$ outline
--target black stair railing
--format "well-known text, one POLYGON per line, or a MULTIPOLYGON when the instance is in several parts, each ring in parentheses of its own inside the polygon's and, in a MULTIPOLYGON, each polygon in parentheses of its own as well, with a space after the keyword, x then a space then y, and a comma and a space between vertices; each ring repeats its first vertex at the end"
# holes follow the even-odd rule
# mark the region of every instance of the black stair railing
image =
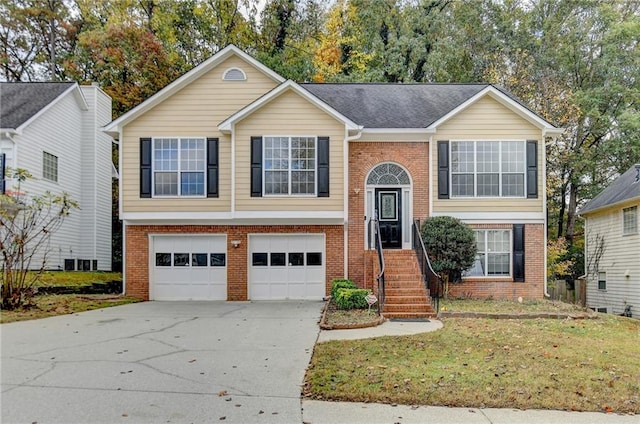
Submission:
POLYGON ((415 220, 412 227, 413 235, 413 248, 416 253, 422 276, 423 281, 430 296, 432 305, 437 313, 439 310, 439 302, 443 294, 443 284, 441 276, 434 271, 428 256, 420 231, 420 220, 415 220))
POLYGON ((385 303, 385 262, 381 239, 379 221, 375 218, 370 220, 369 225, 369 237, 370 243, 373 239, 375 249, 377 253, 380 271, 376 278, 378 287, 378 313, 381 314, 385 303))

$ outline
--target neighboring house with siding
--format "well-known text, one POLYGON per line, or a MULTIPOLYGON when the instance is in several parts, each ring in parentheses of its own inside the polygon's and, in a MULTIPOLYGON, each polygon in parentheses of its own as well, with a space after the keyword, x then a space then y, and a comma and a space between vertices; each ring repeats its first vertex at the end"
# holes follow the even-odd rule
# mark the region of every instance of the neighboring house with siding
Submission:
MULTIPOLYGON (((453 288, 453 294, 503 298, 542 298, 546 290, 545 269, 545 139, 561 132, 502 90, 489 84, 300 84, 288 81, 234 46, 230 45, 104 128, 120 142, 120 216, 124 222, 125 254, 124 275, 127 294, 149 299, 321 299, 329 293, 331 279, 349 277, 362 287, 372 288, 374 282, 369 223, 378 214, 389 278, 410 278, 407 265, 417 262, 411 247, 413 221, 439 215, 453 215, 475 228, 480 249, 475 271, 453 288)), ((391 301, 410 303, 396 292, 391 301)))
MULTIPOLYGON (((114 169, 112 161, 112 138, 100 129, 112 120, 111 98, 97 86, 81 86, 74 82, 4 83, 0 85, 0 151, 5 155, 7 167, 25 169, 34 177, 21 184, 20 191, 30 195, 38 195, 48 191, 54 193, 68 192, 74 201, 78 202, 80 209, 72 211, 58 231, 50 239, 45 268, 61 270, 111 270, 111 243, 112 177, 114 169)), ((15 189, 16 181, 6 180, 6 190, 15 189)), ((34 268, 39 268, 43 259, 38 257, 30 264, 34 268)))
POLYGON ((585 270, 587 282, 587 306, 601 312, 620 314, 624 312, 627 305, 631 305, 631 312, 636 317, 640 317, 640 220, 639 216, 640 202, 640 164, 636 164, 619 177, 580 210, 580 214, 585 220, 585 270))

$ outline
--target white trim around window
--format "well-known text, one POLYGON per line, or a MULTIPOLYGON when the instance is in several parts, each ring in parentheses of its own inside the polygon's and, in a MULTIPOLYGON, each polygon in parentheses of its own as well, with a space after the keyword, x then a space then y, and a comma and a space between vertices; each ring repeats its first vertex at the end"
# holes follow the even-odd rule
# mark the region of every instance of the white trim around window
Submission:
POLYGON ((318 156, 318 147, 317 136, 301 135, 292 136, 272 135, 264 135, 262 145, 262 192, 264 197, 316 197, 318 186, 317 176, 318 156))
POLYGON ((638 206, 630 206, 632 207, 622 208, 622 235, 633 235, 638 233, 638 206))
POLYGON ((206 197, 206 137, 153 137, 152 142, 152 197, 161 198, 191 197, 196 198, 206 197))
POLYGON ((449 145, 450 168, 449 179, 449 185, 451 189, 451 198, 526 198, 526 140, 450 140, 449 145))
POLYGON ((473 266, 464 273, 464 277, 512 277, 513 257, 512 230, 508 229, 474 229, 478 251, 477 250, 476 259, 473 266))

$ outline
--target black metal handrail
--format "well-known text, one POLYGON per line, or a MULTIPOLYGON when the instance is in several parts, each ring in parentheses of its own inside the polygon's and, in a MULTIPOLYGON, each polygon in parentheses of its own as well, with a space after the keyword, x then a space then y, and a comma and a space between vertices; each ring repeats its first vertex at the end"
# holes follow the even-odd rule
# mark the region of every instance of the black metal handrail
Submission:
POLYGON ((432 305, 437 313, 439 310, 439 301, 443 294, 443 284, 441 276, 434 271, 430 261, 420 233, 420 221, 415 219, 412 227, 413 231, 413 248, 416 253, 422 275, 423 281, 431 299, 432 305))
MULTIPOLYGON (((385 263, 381 239, 379 221, 373 218, 370 222, 370 236, 373 232, 374 238, 374 243, 378 258, 380 271, 377 277, 376 277, 378 285, 378 313, 381 314, 382 312, 385 300, 385 263)), ((371 237, 368 239, 371 240, 371 237)))

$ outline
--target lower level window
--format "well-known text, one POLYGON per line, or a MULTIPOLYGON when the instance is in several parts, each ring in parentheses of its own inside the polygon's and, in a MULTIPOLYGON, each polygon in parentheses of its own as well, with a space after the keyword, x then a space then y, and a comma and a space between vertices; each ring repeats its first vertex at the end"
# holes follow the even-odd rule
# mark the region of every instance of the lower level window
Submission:
POLYGON ((598 272, 598 290, 606 290, 606 272, 598 272))
POLYGON ((475 230, 477 249, 476 259, 472 268, 466 271, 465 276, 509 276, 511 268, 511 230, 475 230))

